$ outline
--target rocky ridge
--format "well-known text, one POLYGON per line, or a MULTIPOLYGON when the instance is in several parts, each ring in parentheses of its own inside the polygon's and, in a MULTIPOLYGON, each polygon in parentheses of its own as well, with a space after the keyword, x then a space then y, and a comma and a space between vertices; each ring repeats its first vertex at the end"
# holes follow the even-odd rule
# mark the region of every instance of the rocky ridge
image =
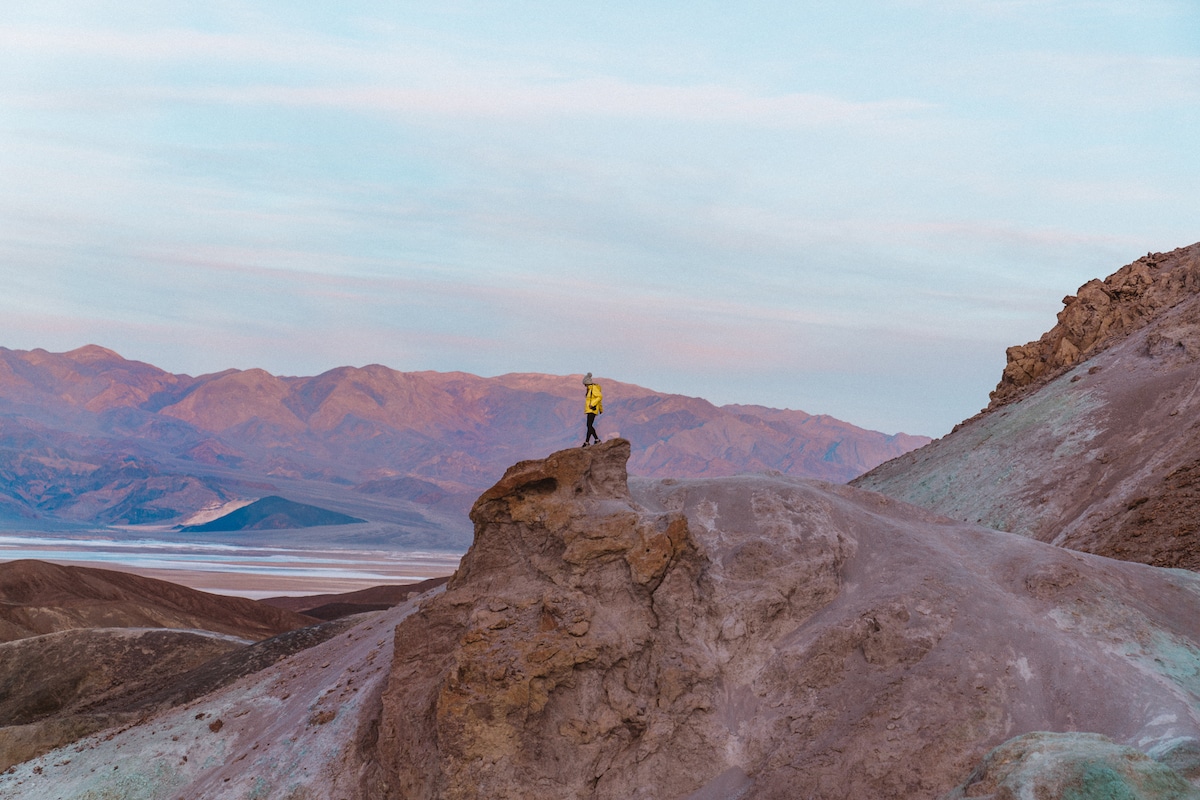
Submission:
POLYGON ((1060 324, 1042 337, 1040 353, 1060 352, 1063 358, 1037 361, 1044 373, 1005 400, 934 443, 886 463, 852 483, 957 518, 1078 550, 1160 566, 1200 569, 1200 532, 1194 523, 1200 516, 1200 369, 1200 244, 1165 255, 1133 262, 1103 282, 1092 281, 1060 316, 1060 324))
POLYGON ((372 767, 361 758, 377 727, 378 693, 390 659, 390 628, 414 610, 411 602, 348 626, 336 621, 337 635, 196 699, 188 698, 183 704, 143 714, 138 721, 98 733, 0 773, 0 798, 7 800, 67 800, 185 798, 189 800, 359 798, 376 800, 381 796, 361 788, 368 785, 372 767))
POLYGON ((174 705, 222 685, 334 633, 311 629, 317 620, 290 611, 245 599, 208 594, 165 582, 116 571, 58 565, 30 560, 0 563, 0 771, 95 731, 132 721, 157 708, 174 705), (257 646, 254 641, 273 637, 257 646))
POLYGON ((257 602, 291 611, 318 619, 326 620, 337 619, 354 614, 387 609, 446 583, 449 575, 408 584, 375 586, 367 589, 343 593, 295 596, 283 596, 263 598, 257 602))
POLYGON ((0 642, 74 629, 124 627, 131 628, 152 627, 205 630, 252 640, 260 639, 313 624, 314 619, 242 598, 209 594, 171 583, 113 570, 60 565, 34 560, 0 562, 0 642))
POLYGON ((1123 267, 1103 280, 1094 279, 1080 287, 1075 295, 1066 296, 1055 326, 1034 342, 1011 347, 1006 351, 1007 363, 987 410, 992 410, 1015 400, 1110 346, 1126 335, 1146 325, 1161 313, 1200 291, 1200 247, 1200 243, 1166 253, 1150 253, 1123 267))
POLYGON ((169 629, 99 628, 72 630, 0 643, 0 771, 88 734, 136 719, 137 712, 125 707, 96 710, 126 692, 170 681, 175 675, 243 647, 250 642, 207 632, 169 629))

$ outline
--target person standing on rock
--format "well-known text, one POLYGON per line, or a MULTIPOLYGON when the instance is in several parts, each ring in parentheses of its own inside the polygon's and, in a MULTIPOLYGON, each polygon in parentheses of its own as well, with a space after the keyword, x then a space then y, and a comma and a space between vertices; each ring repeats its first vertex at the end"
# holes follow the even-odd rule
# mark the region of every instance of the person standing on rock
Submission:
POLYGON ((600 385, 594 382, 592 373, 588 372, 582 380, 585 387, 585 397, 586 429, 584 447, 591 443, 593 436, 596 444, 601 441, 594 427, 595 418, 602 413, 602 393, 600 385))

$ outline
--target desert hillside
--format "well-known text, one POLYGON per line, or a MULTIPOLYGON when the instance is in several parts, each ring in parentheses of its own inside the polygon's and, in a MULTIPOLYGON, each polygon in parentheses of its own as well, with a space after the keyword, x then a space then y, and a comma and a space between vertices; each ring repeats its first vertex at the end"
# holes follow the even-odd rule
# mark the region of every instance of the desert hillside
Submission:
MULTIPOLYGON (((281 377, 256 369, 190 377, 127 359, 101 347, 89 346, 68 353, 0 349, 0 520, 27 527, 73 524, 203 524, 226 505, 276 495, 375 523, 347 536, 384 536, 395 546, 463 548, 471 541, 466 513, 474 499, 514 462, 581 443, 584 434, 580 377, 516 374, 485 378, 462 373, 400 372, 378 365, 338 368, 314 377, 281 377)), ((605 410, 598 427, 605 437, 623 436, 632 442, 631 471, 644 476, 701 477, 771 470, 841 482, 928 441, 923 437, 868 431, 826 416, 752 406, 716 406, 702 399, 666 394, 604 378, 605 410)))
POLYGON ((1104 280, 1093 280, 1067 299, 1057 324, 1038 341, 1008 349, 1009 364, 987 410, 930 445, 887 463, 855 481, 855 485, 933 509, 948 516, 1083 551, 1161 566, 1200 569, 1200 378, 1200 248, 1200 243, 1165 254, 1151 254, 1126 266, 1104 280))
POLYGON ((34 560, 0 562, 0 642, 74 629, 95 628, 137 628, 148 627, 198 629, 256 640, 313 624, 312 618, 243 598, 211 594, 121 571, 53 564, 34 560))
POLYGON ((1111 797, 1194 798, 1200 773, 1200 684, 1200 576, 1103 558, 959 522, 856 488, 781 476, 626 481, 629 442, 618 440, 516 464, 474 504, 475 541, 450 584, 364 619, 334 638, 185 706, 17 766, 0 776, 0 798, 107 796, 416 798, 805 798, 1068 797, 1099 775, 1111 797))
POLYGON ((328 640, 355 623, 341 618, 389 607, 444 582, 445 578, 408 586, 381 586, 345 595, 279 598, 274 604, 199 592, 169 583, 110 570, 69 567, 34 561, 0 563, 0 628, 7 640, 0 640, 0 771, 66 744, 94 731, 131 724, 151 714, 179 706, 328 640), (302 614, 311 608, 317 617, 302 614))

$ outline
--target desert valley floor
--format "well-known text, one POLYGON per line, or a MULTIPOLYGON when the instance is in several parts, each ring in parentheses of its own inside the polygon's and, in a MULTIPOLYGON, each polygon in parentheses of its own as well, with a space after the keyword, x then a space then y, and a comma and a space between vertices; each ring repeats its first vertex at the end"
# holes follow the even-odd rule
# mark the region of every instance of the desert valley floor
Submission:
POLYGON ((414 583, 451 574, 461 560, 461 553, 428 551, 396 551, 356 549, 261 547, 152 539, 153 530, 132 531, 134 538, 116 539, 98 532, 93 536, 55 537, 42 532, 0 531, 0 561, 34 559, 79 566, 101 567, 168 581, 202 591, 258 599, 272 596, 346 593, 382 584, 414 583))

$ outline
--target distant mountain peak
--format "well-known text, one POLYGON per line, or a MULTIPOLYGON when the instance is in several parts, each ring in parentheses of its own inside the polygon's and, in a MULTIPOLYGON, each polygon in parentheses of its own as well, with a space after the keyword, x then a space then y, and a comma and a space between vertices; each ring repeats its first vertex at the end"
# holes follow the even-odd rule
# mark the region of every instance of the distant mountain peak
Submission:
MULTIPOLYGON (((278 377, 262 369, 230 370, 193 377, 124 358, 96 344, 65 353, 0 349, 0 471, 10 478, 0 485, 0 516, 106 524, 179 523, 238 498, 277 494, 305 503, 338 496, 338 507, 386 526, 410 546, 466 547, 471 532, 466 513, 472 501, 511 464, 581 443, 583 431, 582 387, 577 376, 518 373, 488 378, 461 372, 402 372, 380 365, 338 367, 312 377, 278 377), (409 478, 411 483, 382 487, 375 481, 381 477, 409 478)), ((624 437, 631 442, 630 472, 640 477, 710 477, 765 471, 842 482, 929 440, 862 429, 829 416, 755 406, 717 407, 705 399, 665 393, 604 377, 606 409, 597 426, 603 438, 624 437)))
POLYGON ((124 360, 123 357, 114 351, 95 344, 89 344, 62 354, 66 357, 76 361, 117 360, 124 360))

